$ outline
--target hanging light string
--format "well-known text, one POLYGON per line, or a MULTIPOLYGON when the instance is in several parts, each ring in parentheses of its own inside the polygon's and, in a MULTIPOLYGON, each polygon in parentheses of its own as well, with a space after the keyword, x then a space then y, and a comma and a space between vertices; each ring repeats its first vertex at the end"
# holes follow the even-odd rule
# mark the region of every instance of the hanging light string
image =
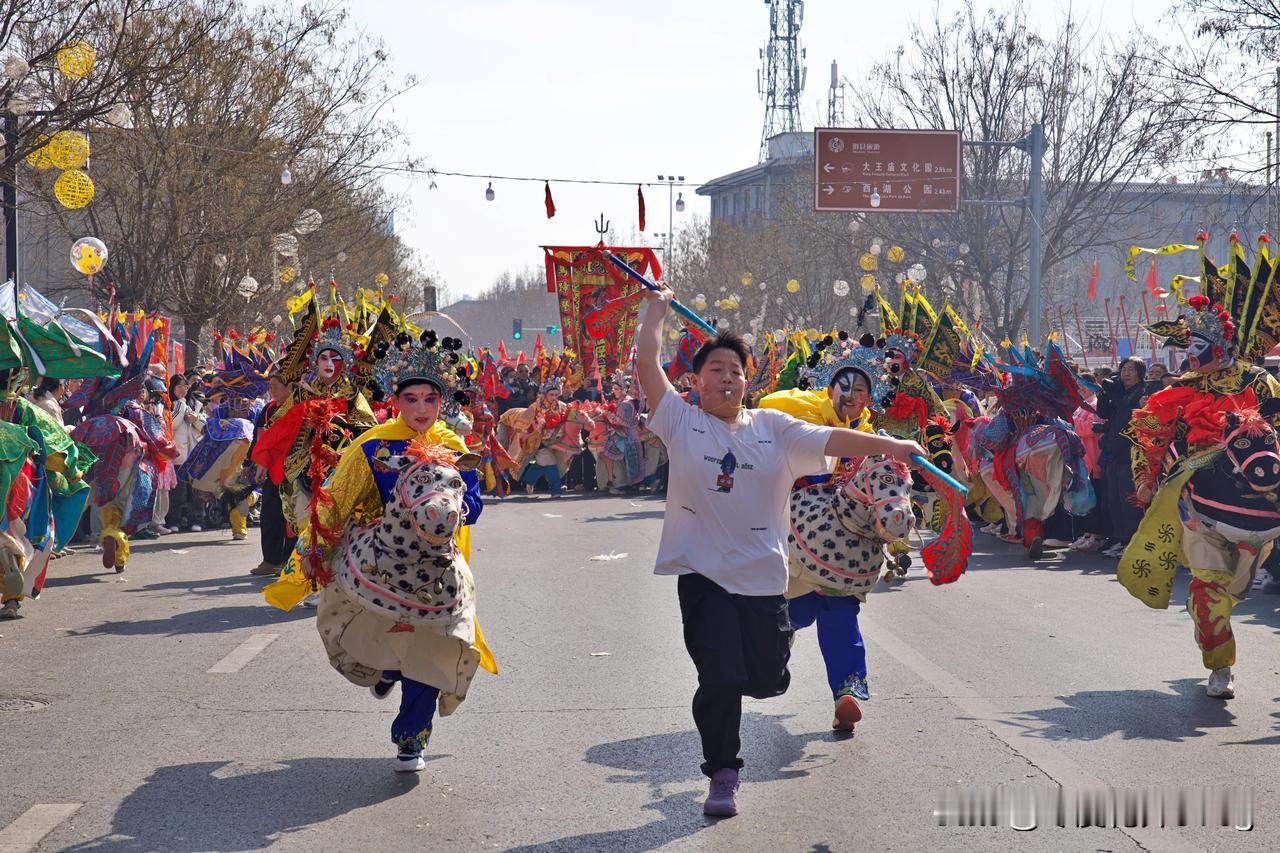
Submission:
MULTIPOLYGON (((703 184, 693 181, 678 180, 644 181, 608 179, 539 177, 520 175, 504 175, 493 173, 472 173, 417 166, 406 163, 369 164, 365 169, 372 172, 413 175, 433 179, 437 177, 455 177, 493 181, 543 182, 590 185, 661 187, 669 186, 698 188, 703 184)), ((275 160, 276 156, 260 151, 253 151, 189 141, 179 141, 172 144, 203 150, 217 151, 265 161, 275 160)), ((304 161, 308 155, 294 155, 285 161, 282 172, 289 172, 288 178, 281 183, 291 183, 296 174, 300 159, 304 161)))

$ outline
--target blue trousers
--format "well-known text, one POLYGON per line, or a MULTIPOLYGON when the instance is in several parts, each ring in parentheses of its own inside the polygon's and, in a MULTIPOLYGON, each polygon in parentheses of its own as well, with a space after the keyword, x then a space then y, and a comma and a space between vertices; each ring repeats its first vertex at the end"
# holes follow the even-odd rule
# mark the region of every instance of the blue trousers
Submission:
POLYGON ((558 467, 554 465, 546 466, 537 465, 532 463, 527 466, 524 477, 524 483, 531 486, 537 483, 540 477, 546 477, 552 495, 561 495, 562 487, 561 476, 558 467))
POLYGON ((791 625, 797 630, 817 623, 818 640, 826 668, 829 685, 834 696, 845 684, 851 675, 866 679, 867 672, 865 648, 858 623, 860 602, 855 596, 830 596, 813 592, 788 601, 791 625))
POLYGON ((419 754, 429 741, 440 689, 405 677, 398 671, 383 671, 382 682, 391 683, 399 680, 401 684, 401 699, 399 712, 391 725, 391 738, 402 754, 419 754))

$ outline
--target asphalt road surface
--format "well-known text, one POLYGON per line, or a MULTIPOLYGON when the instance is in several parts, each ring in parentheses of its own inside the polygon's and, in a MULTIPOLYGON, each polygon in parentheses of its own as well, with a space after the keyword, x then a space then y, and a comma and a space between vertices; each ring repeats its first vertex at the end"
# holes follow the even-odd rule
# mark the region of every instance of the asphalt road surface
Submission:
POLYGON ((969 573, 951 586, 934 589, 916 568, 902 585, 875 591, 863 613, 873 696, 853 738, 831 733, 831 703, 813 630, 801 632, 794 648, 792 689, 782 698, 746 703, 741 816, 715 823, 700 814, 705 787, 689 706, 695 682, 681 639, 674 580, 651 575, 664 504, 653 498, 570 497, 560 501, 519 499, 488 507, 476 533, 479 616, 503 671, 497 678, 481 673, 461 710, 438 721, 421 775, 393 774, 388 728, 396 702, 378 702, 330 670, 308 608, 285 613, 266 607, 248 570, 260 559, 256 538, 234 544, 226 531, 140 542, 125 576, 105 572, 90 552, 54 562, 46 593, 0 630, 0 853, 46 850, 161 851, 640 850, 1082 850, 1280 851, 1280 612, 1280 597, 1255 594, 1236 610, 1238 699, 1209 700, 1181 585, 1169 611, 1149 611, 1119 587, 1103 557, 1054 556, 1031 569, 1021 550, 978 534, 969 573), (1055 827, 1036 828, 936 826, 933 810, 948 787, 978 790, 999 785, 1016 792, 1159 786, 1244 786, 1252 791, 1253 830, 1055 827))

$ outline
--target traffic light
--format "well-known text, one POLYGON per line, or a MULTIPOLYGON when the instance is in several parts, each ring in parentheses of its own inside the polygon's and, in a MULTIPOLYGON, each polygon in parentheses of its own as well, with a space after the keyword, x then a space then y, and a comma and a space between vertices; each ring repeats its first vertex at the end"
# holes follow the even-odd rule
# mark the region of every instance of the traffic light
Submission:
POLYGON ((553 324, 546 327, 546 332, 549 334, 556 334, 558 331, 558 326, 553 324))
POLYGON ((515 340, 521 340, 523 335, 522 323, 522 319, 513 319, 513 327, 512 338, 515 340))

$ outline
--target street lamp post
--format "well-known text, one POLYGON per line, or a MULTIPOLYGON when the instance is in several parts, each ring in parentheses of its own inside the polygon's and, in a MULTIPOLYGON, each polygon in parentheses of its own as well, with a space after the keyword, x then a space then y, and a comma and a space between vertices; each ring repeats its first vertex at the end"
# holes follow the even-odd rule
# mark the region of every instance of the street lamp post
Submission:
POLYGON ((0 203, 3 207, 5 222, 5 276, 12 277, 16 287, 20 285, 18 266, 18 240, 16 190, 16 156, 18 148, 17 117, 12 111, 7 110, 3 113, 4 165, 0 179, 2 186, 2 195, 0 203))
POLYGON ((666 235, 667 246, 666 257, 667 266, 670 266, 672 253, 673 217, 675 211, 684 212, 685 204, 681 193, 679 198, 675 199, 674 186, 677 181, 683 184, 685 179, 684 175, 658 174, 658 181, 667 183, 669 192, 669 216, 668 231, 666 235))

